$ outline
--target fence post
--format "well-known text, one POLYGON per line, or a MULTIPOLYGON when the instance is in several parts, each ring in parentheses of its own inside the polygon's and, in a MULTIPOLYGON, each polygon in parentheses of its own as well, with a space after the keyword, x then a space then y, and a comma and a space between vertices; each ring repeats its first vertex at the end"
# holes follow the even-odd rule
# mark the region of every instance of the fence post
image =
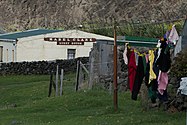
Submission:
POLYGON ((79 81, 80 68, 80 60, 78 60, 77 63, 77 68, 76 81, 76 89, 75 87, 76 91, 78 91, 79 81))
POLYGON ((63 90, 63 80, 64 72, 62 68, 61 71, 61 75, 60 82, 61 80, 60 91, 60 96, 62 96, 63 90))
POLYGON ((93 83, 93 71, 94 65, 93 67, 94 63, 93 65, 94 61, 94 59, 95 58, 91 57, 90 61, 90 65, 89 69, 90 67, 89 71, 90 69, 89 76, 89 89, 92 89, 93 83))
POLYGON ((50 75, 50 79, 49 90, 48 97, 52 96, 51 95, 53 82, 53 72, 51 72, 50 75))
POLYGON ((58 96, 58 68, 59 68, 57 64, 56 76, 56 96, 58 96))

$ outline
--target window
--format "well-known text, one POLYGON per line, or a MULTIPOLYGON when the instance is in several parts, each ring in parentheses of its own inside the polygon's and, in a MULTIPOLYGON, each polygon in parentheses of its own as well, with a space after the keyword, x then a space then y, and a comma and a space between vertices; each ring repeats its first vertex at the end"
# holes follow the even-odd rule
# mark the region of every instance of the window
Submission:
POLYGON ((3 62, 3 46, 0 46, 0 62, 3 62))
POLYGON ((74 59, 75 57, 75 53, 76 49, 68 49, 67 54, 67 59, 74 59))

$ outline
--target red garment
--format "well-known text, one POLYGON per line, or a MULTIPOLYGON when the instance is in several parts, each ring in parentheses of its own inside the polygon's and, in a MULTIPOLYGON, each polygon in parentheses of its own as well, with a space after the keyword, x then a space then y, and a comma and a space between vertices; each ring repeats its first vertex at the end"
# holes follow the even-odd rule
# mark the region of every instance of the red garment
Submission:
POLYGON ((135 55, 134 50, 132 50, 129 55, 129 57, 128 62, 129 60, 128 65, 128 81, 130 90, 132 93, 135 78, 136 72, 136 68, 137 68, 135 59, 135 55))

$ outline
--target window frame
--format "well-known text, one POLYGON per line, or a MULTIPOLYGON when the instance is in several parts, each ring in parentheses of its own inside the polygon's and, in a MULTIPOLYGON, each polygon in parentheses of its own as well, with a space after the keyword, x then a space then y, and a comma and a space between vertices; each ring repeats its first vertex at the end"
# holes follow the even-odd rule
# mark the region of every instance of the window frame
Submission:
POLYGON ((76 51, 76 49, 67 49, 67 57, 68 61, 70 59, 75 59, 76 51))

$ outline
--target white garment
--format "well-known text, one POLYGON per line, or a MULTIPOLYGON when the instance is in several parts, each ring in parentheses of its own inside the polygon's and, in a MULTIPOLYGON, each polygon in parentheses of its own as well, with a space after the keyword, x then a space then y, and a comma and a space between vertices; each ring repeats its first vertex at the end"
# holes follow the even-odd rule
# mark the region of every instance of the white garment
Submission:
POLYGON ((179 40, 179 36, 175 27, 175 25, 173 25, 171 31, 169 35, 168 40, 175 45, 176 45, 177 40, 179 40))
POLYGON ((176 57, 176 56, 182 49, 182 37, 180 36, 178 41, 174 49, 174 57, 176 57))
POLYGON ((138 66, 138 61, 139 57, 138 53, 134 52, 135 56, 136 66, 138 66))
POLYGON ((157 53, 157 57, 155 61, 156 62, 160 56, 161 52, 161 48, 159 48, 157 53))
POLYGON ((127 45, 126 43, 125 48, 123 55, 124 62, 127 66, 128 63, 127 52, 127 45))
POLYGON ((180 87, 178 89, 177 93, 179 93, 179 92, 184 95, 187 95, 187 77, 183 77, 185 78, 181 78, 180 87))

